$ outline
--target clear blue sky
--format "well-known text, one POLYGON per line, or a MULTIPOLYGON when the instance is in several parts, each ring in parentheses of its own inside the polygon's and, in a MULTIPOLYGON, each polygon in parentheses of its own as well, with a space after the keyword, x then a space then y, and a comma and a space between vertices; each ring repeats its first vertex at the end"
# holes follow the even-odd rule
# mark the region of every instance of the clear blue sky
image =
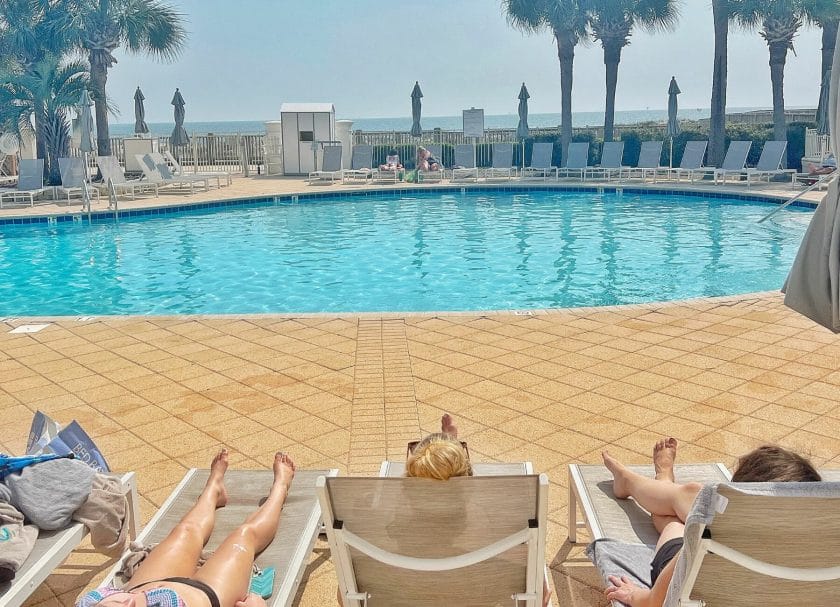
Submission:
MULTIPOLYGON (((410 93, 415 80, 419 80, 424 94, 424 116, 455 115, 467 107, 483 107, 488 114, 515 114, 519 85, 525 80, 531 94, 531 113, 560 112, 559 66, 552 37, 547 33, 527 37, 508 25, 497 0, 424 0, 420 2, 355 0, 173 0, 186 17, 189 34, 188 48, 174 64, 161 64, 148 58, 118 54, 119 64, 111 70, 107 90, 122 112, 115 122, 133 121, 133 90, 140 84, 146 97, 147 121, 170 122, 172 114, 170 103, 176 85, 187 99, 187 121, 260 120, 278 118, 282 102, 334 102, 339 118, 410 116, 410 93)), ((674 33, 651 35, 637 31, 622 55, 616 109, 625 110, 665 108, 669 76, 676 75, 682 91, 680 102, 682 108, 709 107, 713 43, 711 0, 682 0, 680 25, 674 33)), ((745 33, 734 28, 730 35, 728 107, 770 107, 771 101, 767 46, 756 32, 745 33)), ((821 31, 803 28, 796 42, 797 56, 789 54, 785 85, 786 105, 815 107, 818 98, 821 31)), ((603 111, 604 102, 604 67, 601 46, 593 44, 578 49, 575 65, 574 111, 603 111)))

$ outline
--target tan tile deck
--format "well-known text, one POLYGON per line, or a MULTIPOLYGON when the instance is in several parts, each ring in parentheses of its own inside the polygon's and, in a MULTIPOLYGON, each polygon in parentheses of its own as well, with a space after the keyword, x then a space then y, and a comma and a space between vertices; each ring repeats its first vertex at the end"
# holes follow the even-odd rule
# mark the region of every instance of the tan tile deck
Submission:
MULTIPOLYGON (((563 605, 603 605, 600 580, 579 549, 566 543, 566 465, 570 462, 595 462, 604 447, 631 462, 647 462, 653 440, 664 433, 680 438, 682 460, 734 462, 736 455, 768 440, 808 453, 819 466, 840 467, 840 338, 783 307, 778 293, 724 299, 517 315, 512 313, 468 314, 213 317, 60 319, 38 334, 0 333, 0 403, 5 422, 0 426, 0 450, 18 454, 23 450, 32 413, 39 408, 65 423, 77 418, 101 446, 115 469, 137 470, 145 521, 168 495, 189 466, 204 466, 222 443, 233 449, 233 466, 265 468, 274 450, 288 450, 303 467, 338 467, 343 474, 373 474, 383 457, 401 458, 407 440, 435 430, 444 410, 455 414, 475 460, 532 460, 552 481, 547 552, 555 589, 563 605)), ((31 597, 27 605, 70 606, 79 593, 102 578, 105 558, 80 549, 31 597)), ((300 606, 334 604, 335 579, 326 544, 318 543, 299 596, 300 606)), ((234 186, 225 195, 254 195, 262 185, 258 179, 234 186)), ((285 180, 263 180, 272 192, 285 180)))

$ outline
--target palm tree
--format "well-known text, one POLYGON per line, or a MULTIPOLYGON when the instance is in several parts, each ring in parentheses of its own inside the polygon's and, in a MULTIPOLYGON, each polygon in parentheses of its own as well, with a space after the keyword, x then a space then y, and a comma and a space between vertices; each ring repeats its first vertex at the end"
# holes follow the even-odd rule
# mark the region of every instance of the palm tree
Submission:
POLYGON ((728 40, 729 22, 733 18, 731 2, 727 0, 712 0, 712 6, 714 26, 714 56, 708 155, 709 165, 719 167, 723 160, 725 151, 725 136, 728 48, 728 40))
POLYGON ((17 133, 19 137, 31 132, 34 121, 38 144, 43 146, 44 154, 38 158, 44 158, 47 183, 51 185, 60 184, 58 158, 67 156, 69 152, 70 138, 69 109, 76 107, 89 78, 87 65, 80 61, 62 61, 57 55, 47 55, 30 66, 28 70, 0 71, 0 130, 17 133))
POLYGON ((830 19, 840 17, 840 4, 835 0, 731 0, 735 18, 746 29, 757 29, 766 42, 769 48, 773 106, 774 139, 779 140, 787 140, 784 98, 784 72, 788 50, 794 50, 793 41, 800 28, 807 23, 814 23, 819 19, 830 19))
MULTIPOLYGON (((35 72, 36 68, 42 69, 44 60, 50 57, 59 57, 70 49, 70 40, 53 26, 62 12, 59 0, 3 0, 0 4, 0 68, 6 76, 29 76, 38 79, 42 74, 35 72)), ((41 121, 45 115, 41 110, 34 113, 35 128, 36 132, 43 132, 46 127, 41 121)), ((36 138, 36 157, 46 159, 46 146, 42 138, 36 138)))
POLYGON ((833 58, 840 21, 836 18, 823 18, 819 15, 816 20, 822 28, 822 52, 821 75, 821 81, 825 76, 826 72, 832 68, 833 58))
POLYGON ((91 85, 95 106, 95 115, 97 127, 97 149, 99 155, 111 155, 108 122, 108 107, 106 91, 108 71, 118 62, 112 53, 121 46, 131 53, 143 53, 162 60, 174 60, 184 48, 186 37, 182 16, 171 6, 159 0, 62 0, 66 10, 66 20, 60 24, 61 29, 70 32, 78 47, 87 53, 90 66, 91 85))
POLYGON ((526 33, 535 33, 546 29, 552 32, 556 42, 561 74, 561 141, 563 166, 566 162, 566 156, 572 137, 572 101, 574 56, 576 45, 587 42, 587 16, 584 0, 503 0, 502 3, 508 19, 512 26, 526 33))
POLYGON ((604 61, 606 68, 606 91, 604 141, 612 141, 614 132, 615 96, 622 49, 629 44, 634 27, 638 27, 653 32, 674 29, 679 16, 677 0, 589 0, 589 24, 594 39, 600 42, 604 51, 604 61))

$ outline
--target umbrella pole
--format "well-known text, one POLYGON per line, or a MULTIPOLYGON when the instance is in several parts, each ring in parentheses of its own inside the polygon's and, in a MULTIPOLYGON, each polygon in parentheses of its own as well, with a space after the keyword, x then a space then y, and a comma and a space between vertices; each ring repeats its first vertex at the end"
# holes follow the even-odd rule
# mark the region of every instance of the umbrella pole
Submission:
POLYGON ((89 187, 88 168, 88 153, 84 150, 83 155, 84 174, 83 177, 83 213, 86 209, 89 214, 91 211, 91 202, 88 187, 89 187))
POLYGON ((669 162, 669 168, 673 168, 673 135, 670 139, 670 143, 669 162))

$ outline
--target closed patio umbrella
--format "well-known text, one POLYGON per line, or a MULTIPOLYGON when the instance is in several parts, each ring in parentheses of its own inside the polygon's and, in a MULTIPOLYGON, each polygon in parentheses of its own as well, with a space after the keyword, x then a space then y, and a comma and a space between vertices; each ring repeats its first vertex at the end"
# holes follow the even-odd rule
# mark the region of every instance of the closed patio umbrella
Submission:
MULTIPOLYGON (((784 304, 836 333, 840 332, 840 187, 834 178, 827 193, 815 211, 789 274, 782 290, 785 294, 784 304)), ((833 150, 840 150, 840 134, 837 129, 839 119, 838 92, 840 85, 840 70, 834 70, 831 77, 828 110, 833 150)), ((840 66, 840 44, 835 48, 834 63, 840 66)))
POLYGON ((91 199, 88 189, 88 154, 94 150, 92 133, 93 129, 93 120, 91 110, 93 103, 88 91, 84 89, 81 96, 78 107, 79 117, 80 141, 79 148, 82 153, 85 173, 83 192, 83 208, 90 210, 91 199))
POLYGON ((134 132, 137 134, 145 134, 149 133, 149 129, 145 121, 144 96, 139 86, 138 86, 134 95, 135 123, 134 132))
MULTIPOLYGON (((185 102, 178 88, 177 87, 171 103, 174 107, 174 114, 175 126, 170 138, 170 144, 173 148, 177 149, 183 146, 189 145, 190 141, 189 137, 184 127, 185 113, 185 102)), ((177 154, 179 164, 181 159, 180 154, 177 154)))
POLYGON ((422 137, 422 128, 420 124, 421 114, 421 99, 423 95, 418 83, 417 80, 411 93, 412 107, 412 121, 413 121, 410 133, 413 137, 422 137))
POLYGON ((682 93, 677 84, 675 77, 672 76, 668 92, 668 112, 667 135, 670 139, 669 167, 673 167, 673 141, 675 137, 679 135, 681 131, 677 115, 678 113, 678 101, 677 96, 682 93))
POLYGON ((529 136, 528 115, 528 100, 530 96, 524 81, 518 96, 519 102, 518 109, 519 121, 516 133, 518 139, 520 139, 522 147, 522 166, 524 169, 525 163, 525 139, 529 136))
POLYGON ((817 134, 822 136, 830 134, 829 103, 829 93, 832 75, 832 70, 828 69, 821 84, 820 91, 819 102, 816 116, 817 128, 817 134))

